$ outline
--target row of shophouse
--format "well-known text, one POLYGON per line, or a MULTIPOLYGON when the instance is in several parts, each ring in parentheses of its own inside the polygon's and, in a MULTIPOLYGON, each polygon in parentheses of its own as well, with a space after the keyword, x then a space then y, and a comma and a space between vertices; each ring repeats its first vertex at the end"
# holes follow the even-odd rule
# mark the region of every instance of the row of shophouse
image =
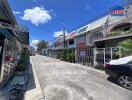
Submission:
POLYGON ((7 0, 0 0, 0 85, 2 85, 11 77, 15 70, 18 62, 19 61, 21 52, 23 48, 25 49, 29 49, 28 44, 29 46, 29 34, 28 29, 24 27, 21 25, 19 25, 15 18, 13 13, 11 9, 7 0))
POLYGON ((98 19, 93 21, 82 27, 71 32, 65 36, 61 36, 58 37, 51 42, 49 44, 49 56, 56 58, 57 58, 57 56, 64 48, 64 43, 66 49, 69 49, 73 51, 75 56, 75 62, 94 66, 104 66, 105 62, 106 62, 112 59, 116 59, 122 56, 121 55, 119 52, 119 55, 115 55, 115 52, 120 51, 121 48, 118 46, 119 42, 121 42, 127 39, 132 39, 132 5, 130 4, 126 6, 121 6, 117 7, 114 9, 108 14, 98 19))

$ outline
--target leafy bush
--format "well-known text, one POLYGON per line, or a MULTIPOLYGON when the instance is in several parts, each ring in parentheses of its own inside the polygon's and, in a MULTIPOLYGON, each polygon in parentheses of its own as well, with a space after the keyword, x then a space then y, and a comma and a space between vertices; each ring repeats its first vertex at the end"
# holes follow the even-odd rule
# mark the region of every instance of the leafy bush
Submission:
POLYGON ((128 39, 124 41, 119 43, 118 45, 122 47, 121 52, 122 56, 127 56, 132 55, 132 39, 128 39))
POLYGON ((29 65, 29 51, 27 49, 23 49, 22 51, 20 61, 19 59, 17 70, 21 71, 26 69, 27 65, 28 63, 29 65))
POLYGON ((66 55, 67 51, 68 50, 64 49, 61 51, 61 54, 60 59, 66 61, 66 57, 67 53, 66 55))
POLYGON ((70 50, 67 50, 66 53, 66 61, 70 62, 70 58, 71 60, 70 55, 70 50))
POLYGON ((132 32, 132 28, 128 31, 132 32))
POLYGON ((61 53, 61 60, 67 61, 70 62, 75 62, 75 56, 73 51, 69 49, 63 49, 61 53))

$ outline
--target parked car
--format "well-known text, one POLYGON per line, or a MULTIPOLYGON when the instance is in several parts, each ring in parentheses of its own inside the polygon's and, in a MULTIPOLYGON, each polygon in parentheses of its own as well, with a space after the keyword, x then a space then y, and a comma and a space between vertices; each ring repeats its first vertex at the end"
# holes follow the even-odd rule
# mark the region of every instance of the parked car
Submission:
POLYGON ((128 56, 128 57, 121 58, 116 60, 112 60, 108 63, 106 63, 105 68, 105 70, 106 74, 107 74, 116 79, 117 81, 122 87, 132 90, 132 56, 128 56))

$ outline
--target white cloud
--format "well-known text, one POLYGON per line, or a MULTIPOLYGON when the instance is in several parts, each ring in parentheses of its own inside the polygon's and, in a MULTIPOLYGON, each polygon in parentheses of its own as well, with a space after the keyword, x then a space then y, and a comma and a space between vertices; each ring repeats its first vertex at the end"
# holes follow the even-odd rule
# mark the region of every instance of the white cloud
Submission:
POLYGON ((14 14, 18 15, 22 13, 18 11, 13 11, 13 15, 14 14))
POLYGON ((32 40, 31 43, 32 46, 36 46, 39 42, 39 40, 32 40))
POLYGON ((30 21, 31 23, 36 25, 37 26, 40 24, 46 23, 52 19, 52 16, 48 13, 50 12, 46 10, 42 7, 37 7, 30 9, 26 9, 24 12, 24 13, 23 17, 20 18, 26 21, 30 21))
MULTIPOLYGON (((57 36, 63 35, 63 30, 56 32, 54 32, 54 37, 59 37, 57 36)), ((69 34, 67 33, 69 32, 65 31, 65 35, 69 34)))
POLYGON ((35 48, 35 52, 37 49, 37 45, 39 42, 39 40, 32 40, 30 44, 32 46, 35 48))

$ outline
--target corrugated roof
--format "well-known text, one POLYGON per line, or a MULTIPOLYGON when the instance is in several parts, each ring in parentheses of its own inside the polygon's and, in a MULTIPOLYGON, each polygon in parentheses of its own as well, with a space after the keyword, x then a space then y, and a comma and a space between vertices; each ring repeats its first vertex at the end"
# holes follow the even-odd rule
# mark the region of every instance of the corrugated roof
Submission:
POLYGON ((89 27, 89 24, 86 25, 82 27, 77 30, 77 34, 75 35, 79 35, 84 33, 88 31, 89 27))
POLYGON ((88 27, 89 26, 86 26, 78 30, 78 34, 86 31, 88 27))
POLYGON ((92 30, 100 27, 106 23, 108 18, 108 14, 107 16, 101 18, 97 20, 86 25, 77 30, 77 34, 75 35, 79 35, 92 30))
POLYGON ((91 31, 92 30, 100 27, 106 23, 108 18, 108 14, 107 16, 101 18, 91 23, 90 22, 90 26, 88 30, 89 31, 91 31))
POLYGON ((67 39, 73 38, 76 34, 78 32, 74 31, 70 33, 66 36, 66 40, 67 39))

